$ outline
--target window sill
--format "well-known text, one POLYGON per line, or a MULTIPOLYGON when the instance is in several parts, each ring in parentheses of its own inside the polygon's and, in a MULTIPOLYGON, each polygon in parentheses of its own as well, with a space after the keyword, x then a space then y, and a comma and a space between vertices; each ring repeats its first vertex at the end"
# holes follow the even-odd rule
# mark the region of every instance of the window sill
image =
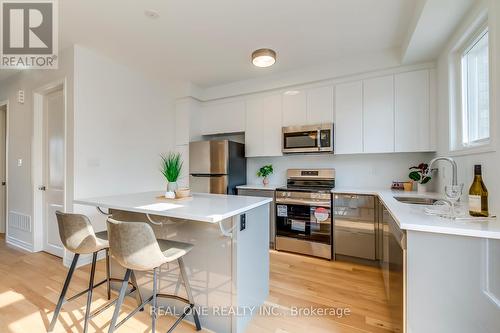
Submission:
POLYGON ((491 142, 487 144, 468 147, 465 147, 449 151, 449 156, 463 156, 479 154, 496 152, 496 148, 491 142))

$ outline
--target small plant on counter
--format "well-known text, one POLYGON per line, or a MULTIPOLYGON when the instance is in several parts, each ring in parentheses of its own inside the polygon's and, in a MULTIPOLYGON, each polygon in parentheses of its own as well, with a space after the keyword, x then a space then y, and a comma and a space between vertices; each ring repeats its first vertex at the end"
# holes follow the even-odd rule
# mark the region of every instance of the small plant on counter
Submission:
POLYGON ((428 164, 422 163, 421 162, 418 166, 414 166, 410 168, 409 178, 418 183, 424 185, 428 183, 431 180, 431 176, 428 175, 428 164))
POLYGON ((409 178, 414 181, 417 182, 417 191, 420 193, 425 193, 427 190, 426 185, 431 179, 431 177, 429 171, 428 164, 422 163, 421 162, 418 166, 414 166, 410 168, 409 178))
POLYGON ((272 165, 266 165, 262 167, 261 167, 257 173, 257 176, 263 178, 263 183, 264 185, 268 185, 269 183, 268 176, 272 174, 273 174, 274 170, 272 165))
POLYGON ((160 170, 163 175, 168 183, 167 188, 167 193, 171 192, 175 192, 177 188, 177 180, 178 180, 182 170, 183 164, 180 153, 171 152, 165 155, 161 155, 161 168, 160 170))

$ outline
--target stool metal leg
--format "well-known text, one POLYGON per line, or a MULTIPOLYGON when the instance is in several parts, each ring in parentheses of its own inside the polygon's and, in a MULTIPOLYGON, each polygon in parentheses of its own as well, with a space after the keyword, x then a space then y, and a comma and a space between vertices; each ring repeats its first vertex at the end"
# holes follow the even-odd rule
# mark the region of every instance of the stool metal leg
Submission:
MULTIPOLYGON (((134 271, 132 271, 131 274, 131 282, 134 288, 136 289, 135 294, 138 306, 142 304, 143 303, 139 288, 134 271)), ((143 308, 139 310, 141 311, 145 310, 143 308)))
POLYGON ((93 293, 95 272, 97 257, 97 252, 93 252, 92 262, 90 276, 89 283, 89 287, 87 295, 87 300, 85 316, 83 333, 87 333, 88 327, 88 323, 90 315, 90 311, 93 293))
POLYGON ((109 333, 113 333, 115 330, 115 328, 119 314, 122 303, 123 303, 126 292, 128 285, 128 281, 129 281, 132 270, 128 269, 127 269, 123 280, 119 295, 115 308, 108 332, 109 333))
POLYGON ((107 299, 110 300, 111 298, 111 289, 110 270, 110 261, 109 254, 109 250, 107 247, 106 252, 106 269, 107 295, 107 299))
POLYGON ((153 279, 152 304, 151 302, 152 308, 152 333, 155 333, 156 329, 157 309, 157 268, 153 268, 153 279))
POLYGON ((54 313, 53 317, 49 326, 48 332, 52 332, 54 328, 61 309, 64 302, 64 299, 66 294, 74 272, 79 256, 79 254, 74 254, 74 256, 69 270, 62 290, 57 304, 54 313))
POLYGON ((178 258, 178 263, 182 279, 183 279, 184 284, 190 305, 192 306, 192 311, 197 331, 201 330, 201 323, 200 323, 197 311, 194 305, 194 299, 191 288, 188 278, 186 269, 182 257, 178 258))

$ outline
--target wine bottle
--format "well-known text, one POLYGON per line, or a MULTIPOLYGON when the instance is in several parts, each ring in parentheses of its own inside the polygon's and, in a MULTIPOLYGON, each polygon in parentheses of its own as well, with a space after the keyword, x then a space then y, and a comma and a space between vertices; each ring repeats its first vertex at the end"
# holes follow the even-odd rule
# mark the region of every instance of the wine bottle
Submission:
POLYGON ((469 215, 477 217, 485 217, 489 216, 488 207, 488 192, 486 187, 482 179, 482 174, 481 165, 474 165, 474 179, 469 191, 469 215))

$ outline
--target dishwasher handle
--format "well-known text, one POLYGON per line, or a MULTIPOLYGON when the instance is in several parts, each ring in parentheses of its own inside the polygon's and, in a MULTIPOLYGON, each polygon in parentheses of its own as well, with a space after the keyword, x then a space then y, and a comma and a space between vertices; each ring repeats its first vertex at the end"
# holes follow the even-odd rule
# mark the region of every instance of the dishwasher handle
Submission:
POLYGON ((407 245, 406 242, 406 231, 401 229, 398 225, 397 223, 392 217, 388 211, 386 212, 389 214, 388 223, 388 227, 390 234, 395 240, 403 250, 406 250, 407 245))

